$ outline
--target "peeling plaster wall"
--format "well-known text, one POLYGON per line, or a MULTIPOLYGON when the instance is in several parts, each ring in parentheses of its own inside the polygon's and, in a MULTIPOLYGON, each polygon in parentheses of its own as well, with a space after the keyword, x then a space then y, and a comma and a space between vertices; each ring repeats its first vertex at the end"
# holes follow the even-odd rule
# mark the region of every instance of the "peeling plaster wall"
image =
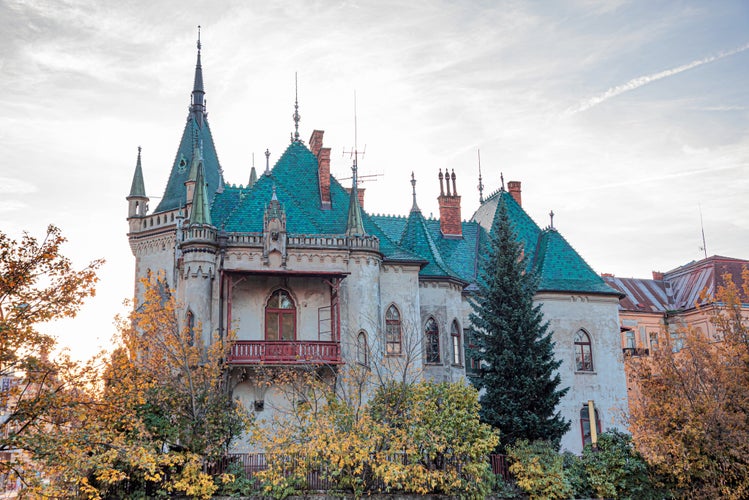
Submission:
POLYGON ((582 434, 580 422, 580 409, 589 400, 593 400, 598 411, 602 429, 615 428, 627 432, 626 419, 628 412, 627 394, 620 338, 618 312, 618 299, 614 296, 581 295, 538 293, 535 301, 541 304, 544 317, 549 323, 549 328, 553 333, 556 357, 563 362, 560 366, 561 386, 570 388, 558 407, 563 417, 571 421, 570 431, 563 437, 561 444, 563 449, 578 453, 582 452, 582 434), (574 336, 581 329, 585 330, 591 338, 594 371, 590 372, 576 372, 574 345, 574 336))

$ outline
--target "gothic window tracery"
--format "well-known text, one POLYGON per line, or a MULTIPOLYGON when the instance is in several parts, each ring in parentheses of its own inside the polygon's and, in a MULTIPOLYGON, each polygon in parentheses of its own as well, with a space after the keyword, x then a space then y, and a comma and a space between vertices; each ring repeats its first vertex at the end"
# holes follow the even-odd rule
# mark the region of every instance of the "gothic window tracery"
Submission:
POLYGON ((270 297, 267 303, 265 311, 265 337, 267 341, 290 341, 296 339, 296 309, 294 301, 289 292, 283 289, 277 289, 270 297))
POLYGON ((426 358, 426 362, 432 364, 440 363, 440 349, 439 328, 436 321, 430 317, 427 321, 425 327, 426 358))
POLYGON ((574 340, 576 371, 587 371, 592 372, 593 370, 592 349, 590 336, 583 330, 579 330, 576 334, 574 340))
POLYGON ((451 336, 453 351, 453 364, 458 366, 462 364, 461 361, 461 350, 460 328, 456 319, 451 323, 451 336))
POLYGON ((402 351, 402 339, 401 318, 399 310, 393 304, 386 310, 386 353, 389 355, 399 355, 402 351))
POLYGON ((364 366, 368 366, 369 362, 369 357, 367 335, 365 331, 360 331, 357 337, 357 361, 360 365, 364 366))

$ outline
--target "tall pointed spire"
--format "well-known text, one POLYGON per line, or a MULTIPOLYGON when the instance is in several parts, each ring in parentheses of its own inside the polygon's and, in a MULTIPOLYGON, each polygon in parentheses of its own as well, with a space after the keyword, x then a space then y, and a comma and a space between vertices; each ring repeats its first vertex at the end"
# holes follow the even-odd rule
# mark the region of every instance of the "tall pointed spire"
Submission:
POLYGON ((254 164, 251 169, 248 187, 252 187, 257 181, 257 174, 254 164))
POLYGON ((141 148, 142 147, 138 146, 138 152, 136 165, 132 182, 129 197, 146 197, 141 161, 141 148))
POLYGON ((248 188, 253 186, 257 180, 257 173, 255 167, 255 156, 253 151, 252 156, 252 163, 249 181, 247 186, 248 188))
POLYGON ((201 53, 200 26, 198 26, 197 53, 197 59, 194 80, 194 84, 191 99, 191 105, 190 109, 200 127, 202 126, 205 113, 205 105, 203 80, 201 58, 201 53))
POLYGON ((223 190, 224 186, 223 172, 212 137, 206 111, 206 104, 201 61, 202 53, 202 45, 201 34, 199 26, 197 41, 197 60, 195 68, 195 76, 187 118, 164 192, 156 208, 155 213, 175 210, 192 200, 191 196, 185 199, 185 182, 194 182, 196 172, 191 171, 190 158, 194 155, 196 135, 200 145, 204 179, 208 184, 207 192, 210 204, 213 200, 215 195, 223 190))
POLYGON ((192 204, 192 210, 190 213, 190 224, 198 224, 211 225, 210 209, 207 192, 207 184, 204 177, 203 165, 202 162, 198 164, 196 179, 196 184, 192 204))
POLYGON ((363 225, 362 215, 358 195, 357 159, 354 157, 352 168, 352 187, 350 193, 350 199, 346 231, 346 236, 362 235, 366 234, 363 225))
POLYGON ((483 198, 483 193, 484 185, 482 179, 481 167, 480 158, 480 148, 478 151, 478 158, 479 180, 478 188, 479 192, 479 199, 480 203, 483 203, 484 199, 483 198))
POLYGON ((300 116, 298 111, 299 107, 298 102, 298 85, 297 74, 295 71, 295 102, 293 118, 295 126, 295 131, 293 135, 292 142, 301 142, 299 138, 300 137, 299 130, 299 126, 300 116))
MULTIPOLYGON (((149 198, 146 196, 143 177, 141 161, 141 148, 139 145, 137 160, 129 195, 125 198, 128 202, 128 218, 139 216, 144 216, 147 214, 149 198)), ((134 227, 131 225, 131 232, 134 227)))
MULTIPOLYGON (((412 171, 411 177, 411 181, 410 182, 412 186, 412 199, 413 197, 411 212, 420 212, 420 210, 417 204, 415 187, 416 183, 414 172, 412 171)), ((441 169, 440 171, 440 181, 442 181, 441 176, 442 176, 441 169)))

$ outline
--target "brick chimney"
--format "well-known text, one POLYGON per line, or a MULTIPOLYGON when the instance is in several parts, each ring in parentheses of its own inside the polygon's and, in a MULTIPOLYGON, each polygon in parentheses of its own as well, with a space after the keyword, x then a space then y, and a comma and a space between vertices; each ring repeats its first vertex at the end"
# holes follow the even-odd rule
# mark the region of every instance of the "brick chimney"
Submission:
POLYGON ((652 271, 652 276, 653 280, 658 280, 662 281, 664 279, 664 275, 663 272, 656 271, 652 271))
POLYGON ((522 207, 521 196, 521 181, 508 181, 508 191, 509 193, 517 203, 518 205, 522 207))
POLYGON ((439 176, 440 184, 440 195, 438 199, 440 215, 440 226, 443 236, 452 237, 462 237, 462 227, 460 201, 461 197, 457 195, 456 183, 456 177, 453 169, 451 174, 446 171, 444 176, 440 168, 439 176), (447 187, 446 192, 444 188, 443 179, 447 187))
POLYGON ((318 161, 318 170, 320 194, 320 205, 322 209, 331 209, 330 181, 330 148, 326 148, 322 147, 323 143, 323 137, 324 131, 318 130, 314 130, 309 141, 310 150, 316 157, 318 161))
POLYGON ((309 142, 309 146, 311 151, 316 157, 318 156, 323 143, 323 137, 324 131, 318 130, 314 130, 310 138, 309 142))

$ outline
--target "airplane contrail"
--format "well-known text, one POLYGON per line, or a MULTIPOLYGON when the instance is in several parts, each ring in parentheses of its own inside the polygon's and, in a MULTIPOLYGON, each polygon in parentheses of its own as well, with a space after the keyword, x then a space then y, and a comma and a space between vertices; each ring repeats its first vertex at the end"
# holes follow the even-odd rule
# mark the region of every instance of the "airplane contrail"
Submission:
POLYGON ((649 83, 689 70, 702 65, 722 59, 749 49, 749 42, 735 49, 729 51, 723 52, 670 69, 649 75, 641 76, 633 79, 621 85, 610 88, 605 92, 601 94, 585 100, 576 106, 566 110, 564 115, 572 115, 580 112, 585 111, 621 94, 638 88, 649 83))

